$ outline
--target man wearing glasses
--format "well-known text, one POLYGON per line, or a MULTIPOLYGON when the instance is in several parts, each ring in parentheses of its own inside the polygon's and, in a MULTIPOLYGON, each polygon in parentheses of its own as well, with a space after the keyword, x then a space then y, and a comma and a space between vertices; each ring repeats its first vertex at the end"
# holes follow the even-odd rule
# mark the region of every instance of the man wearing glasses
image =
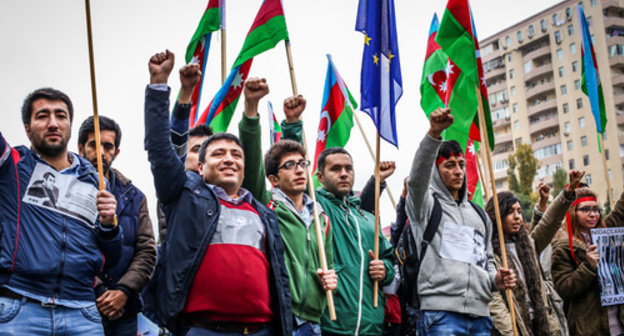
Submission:
MULTIPOLYGON (((259 200, 275 211, 279 221, 280 232, 285 246, 285 259, 290 278, 290 286, 294 324, 294 336, 321 335, 320 320, 326 301, 324 291, 337 289, 337 277, 333 269, 332 244, 332 236, 330 232, 330 224, 320 205, 316 204, 323 233, 325 249, 330 270, 324 272, 321 270, 317 238, 314 232, 313 210, 315 205, 311 198, 305 193, 307 184, 307 171, 311 162, 305 159, 306 152, 302 145, 292 140, 282 140, 273 145, 265 155, 263 165, 258 112, 258 101, 270 91, 265 79, 248 79, 245 84, 245 113, 239 125, 239 135, 245 151, 245 178, 242 186, 247 189, 259 200), (270 191, 266 190, 265 174, 273 187, 270 191)), ((301 123, 299 118, 305 107, 306 101, 301 95, 287 99, 284 103, 284 111, 286 115, 286 123, 283 127, 286 134, 289 124, 301 123)))

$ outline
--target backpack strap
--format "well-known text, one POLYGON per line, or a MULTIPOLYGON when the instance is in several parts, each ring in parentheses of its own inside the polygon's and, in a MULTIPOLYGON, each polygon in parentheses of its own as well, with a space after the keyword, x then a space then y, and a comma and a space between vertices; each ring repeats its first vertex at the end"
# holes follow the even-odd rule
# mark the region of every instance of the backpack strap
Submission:
POLYGON ((433 198, 434 202, 432 211, 427 225, 423 234, 423 239, 421 243, 420 259, 421 263, 425 255, 426 250, 428 246, 432 240, 439 227, 441 221, 442 213, 441 205, 438 199, 438 195, 434 193, 433 198))
POLYGON ((487 222, 487 215, 483 209, 480 206, 470 200, 468 201, 474 209, 478 214, 482 220, 485 225, 487 222))

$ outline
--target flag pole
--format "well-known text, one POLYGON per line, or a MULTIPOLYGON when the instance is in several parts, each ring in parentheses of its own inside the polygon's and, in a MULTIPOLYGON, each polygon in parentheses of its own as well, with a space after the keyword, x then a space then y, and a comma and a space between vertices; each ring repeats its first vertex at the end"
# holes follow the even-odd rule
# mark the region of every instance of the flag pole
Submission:
MULTIPOLYGON (((371 145, 364 131, 361 123, 358 116, 357 117, 357 113, 353 113, 353 115, 355 119, 361 134, 366 144, 372 159, 376 162, 376 157, 371 145)), ((386 186, 386 191, 394 208, 396 209, 397 205, 394 197, 390 189, 389 185, 386 186)))
MULTIPOLYGON (((478 102, 478 112, 482 141, 484 145, 482 148, 484 148, 487 160, 487 164, 493 196, 493 201, 496 218, 496 223, 498 231, 502 259, 504 268, 508 268, 508 263, 503 230, 501 216, 496 187, 492 166, 492 160, 490 151, 489 138, 485 123, 485 116, 482 104, 482 99, 479 86, 475 85, 478 102)), ((509 288, 505 290, 507 298, 514 335, 517 336, 518 334, 515 315, 515 310, 512 290, 509 288)))
POLYGON ((608 168, 605 151, 604 133, 599 133, 598 140, 599 147, 601 150, 601 154, 607 187, 607 200, 609 204, 611 210, 612 212, 614 208, 610 178, 608 172, 608 168))
MULTIPOLYGON (((380 219, 380 209, 379 207, 380 189, 380 136, 379 132, 376 132, 376 145, 375 168, 375 216, 374 239, 374 260, 379 260, 379 241, 380 219)), ((378 301, 379 281, 375 280, 373 284, 373 307, 378 307, 378 301)))
MULTIPOLYGON (((306 167, 306 172, 308 184, 308 191, 314 205, 313 210, 313 215, 315 231, 318 247, 321 267, 324 272, 328 270, 328 266, 324 244, 324 239, 319 221, 319 215, 317 205, 315 190, 310 167, 306 167)), ((292 90, 295 97, 298 93, 295 76, 294 69, 289 41, 285 41, 285 45, 291 81, 292 90)), ((333 322, 337 319, 335 309, 332 290, 325 291, 330 318, 333 322)), ((302 126, 302 140, 303 146, 306 150, 305 160, 308 160, 307 143, 304 130, 302 126)))
MULTIPOLYGON (((490 199, 489 194, 488 187, 485 176, 482 169, 482 165, 479 159, 479 157, 475 156, 475 160, 477 164, 479 176, 482 183, 482 190, 483 190, 486 202, 490 199)), ((483 152, 480 148, 479 150, 481 157, 483 154, 483 152)))
POLYGON ((221 84, 223 85, 225 81, 227 76, 226 61, 226 31, 225 27, 220 29, 221 39, 221 84))
POLYGON ((91 87, 92 96, 94 127, 94 134, 96 150, 97 167, 99 182, 99 190, 105 190, 102 159, 101 152, 100 127, 99 122, 98 108, 96 90, 95 70, 94 61, 94 55, 92 37, 90 6, 90 0, 85 0, 86 19, 89 55, 91 87))

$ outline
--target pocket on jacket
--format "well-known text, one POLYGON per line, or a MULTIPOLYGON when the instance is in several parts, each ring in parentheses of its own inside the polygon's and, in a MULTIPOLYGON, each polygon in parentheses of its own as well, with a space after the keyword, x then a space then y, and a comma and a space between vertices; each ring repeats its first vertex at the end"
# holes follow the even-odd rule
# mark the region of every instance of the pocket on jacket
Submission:
POLYGON ((99 312, 95 304, 79 309, 84 317, 90 321, 96 323, 101 323, 101 317, 99 312))
POLYGON ((0 297, 0 323, 7 323, 16 317, 19 312, 21 308, 21 300, 2 297, 0 297))

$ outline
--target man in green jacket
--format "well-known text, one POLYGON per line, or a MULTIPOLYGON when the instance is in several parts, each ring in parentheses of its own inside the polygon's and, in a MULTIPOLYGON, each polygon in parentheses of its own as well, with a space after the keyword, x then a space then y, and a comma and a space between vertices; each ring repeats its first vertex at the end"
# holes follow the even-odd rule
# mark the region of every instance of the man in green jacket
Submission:
MULTIPOLYGON (((321 335, 320 322, 321 316, 326 305, 326 299, 324 291, 337 289, 337 277, 333 269, 332 246, 332 238, 330 224, 320 205, 316 204, 323 233, 327 259, 330 270, 321 271, 317 238, 315 232, 313 216, 314 201, 306 194, 307 178, 306 171, 311 163, 305 159, 306 152, 302 145, 297 142, 289 140, 282 140, 273 145, 264 157, 264 166, 261 157, 261 134, 258 113, 258 101, 268 93, 268 86, 265 80, 252 78, 246 81, 244 90, 245 102, 245 113, 239 125, 239 135, 245 151, 245 176, 243 187, 250 191, 256 198, 274 210, 278 218, 280 230, 285 248, 285 259, 290 278, 290 288, 295 325, 294 336, 321 335), (265 170, 272 187, 270 191, 266 191, 265 170)), ((305 107, 305 98, 298 96, 285 100, 284 109, 287 119, 286 123, 301 125, 299 118, 305 107)))

